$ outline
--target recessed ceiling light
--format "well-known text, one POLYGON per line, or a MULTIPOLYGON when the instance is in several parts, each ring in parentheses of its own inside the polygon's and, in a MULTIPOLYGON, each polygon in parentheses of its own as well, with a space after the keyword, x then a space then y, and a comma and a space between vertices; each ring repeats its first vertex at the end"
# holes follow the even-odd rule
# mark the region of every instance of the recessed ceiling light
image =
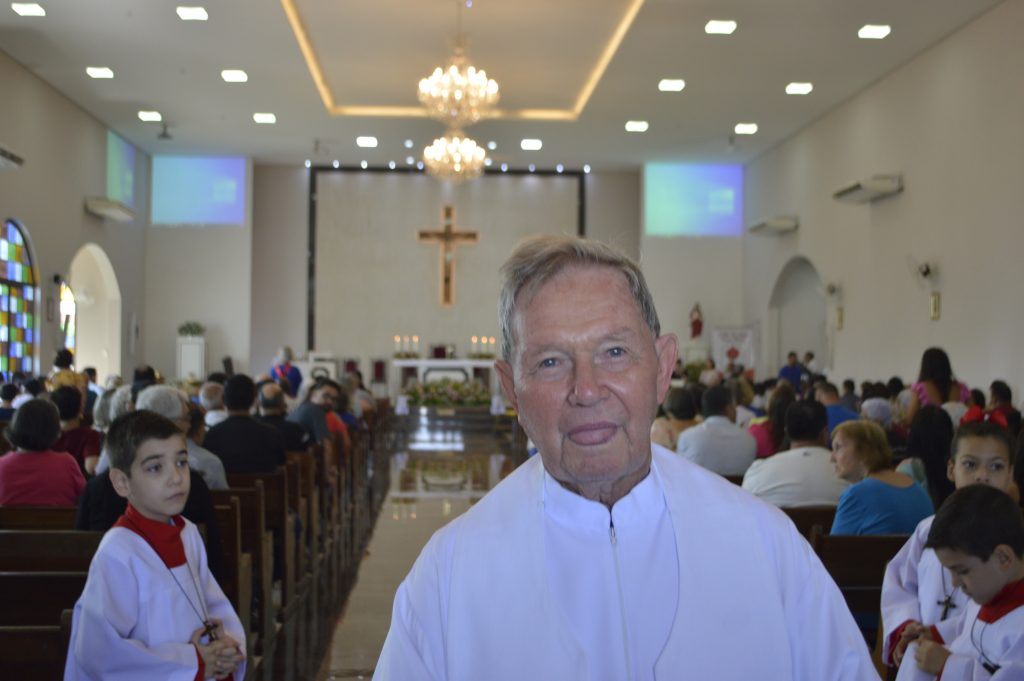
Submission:
POLYGON ((734 129, 734 132, 739 135, 754 135, 758 130, 758 125, 755 123, 737 123, 734 129))
POLYGON ((531 163, 528 167, 529 172, 533 173, 536 169, 535 164, 531 163))
POLYGON ((363 148, 374 148, 378 146, 378 141, 376 137, 372 136, 358 136, 356 139, 356 143, 358 147, 363 148))
POLYGON ((138 115, 139 119, 146 122, 158 122, 162 121, 162 115, 157 111, 145 111, 139 110, 138 115))
POLYGON ((368 163, 365 159, 360 162, 360 167, 365 170, 368 168, 368 163))
POLYGON ((389 161, 388 165, 389 169, 394 170, 396 167, 396 162, 392 160, 393 161, 389 161))
POLYGON ((336 158, 332 163, 333 168, 337 169, 340 167, 340 163, 336 158))
POLYGON ((414 165, 415 161, 414 157, 410 156, 408 156, 405 161, 407 165, 414 165))
POLYGON ((644 132, 648 130, 649 126, 648 121, 634 120, 625 122, 625 130, 628 132, 644 132))
POLYGON ((418 170, 422 170, 424 169, 424 165, 422 161, 418 161, 416 164, 416 166, 418 170))
POLYGON ((208 21, 208 15, 204 7, 200 6, 177 6, 176 11, 180 19, 184 21, 208 21))
POLYGON ((11 6, 14 12, 21 16, 45 16, 46 14, 45 9, 40 5, 36 3, 12 3, 11 6))
POLYGON ((705 32, 708 34, 730 35, 737 29, 737 22, 730 20, 710 20, 705 26, 705 32))
POLYGON ((484 165, 487 167, 491 167, 493 164, 493 159, 489 157, 486 157, 484 161, 484 165))
POLYGON ((272 113, 253 113, 253 119, 256 123, 263 124, 272 124, 276 123, 276 115, 272 113))
POLYGON ((812 83, 806 82, 791 82, 785 87, 786 94, 793 95, 808 95, 813 89, 812 83))
POLYGON ((311 161, 308 159, 306 159, 304 163, 305 168, 307 168, 307 169, 311 167, 311 161))
POLYGON ((487 143, 487 148, 492 151, 496 150, 497 146, 496 142, 492 140, 487 143))
POLYGON ((542 140, 534 138, 525 138, 521 140, 521 150, 533 151, 540 150, 543 145, 542 140))
POLYGON ((583 172, 588 175, 591 171, 591 167, 588 163, 583 166, 583 172))
POLYGON ((862 39, 883 39, 891 33, 891 27, 888 25, 874 25, 868 24, 860 28, 858 32, 858 37, 862 39))
POLYGON ((109 67, 87 67, 86 70, 88 76, 95 79, 110 79, 114 78, 114 73, 109 67))
POLYGON ((406 149, 410 149, 414 147, 414 143, 412 139, 406 139, 403 144, 406 149))
POLYGON ((248 78, 247 73, 243 70, 231 69, 221 70, 221 77, 225 82, 234 83, 242 83, 247 82, 248 78))
POLYGON ((508 170, 508 164, 506 163, 502 163, 500 167, 501 171, 501 172, 506 173, 508 170))
POLYGON ((681 79, 663 79, 659 81, 658 86, 659 91, 666 92, 678 92, 683 90, 685 86, 685 81, 681 79))
POLYGON ((556 165, 556 172, 559 173, 563 173, 564 169, 564 165, 560 163, 556 165))

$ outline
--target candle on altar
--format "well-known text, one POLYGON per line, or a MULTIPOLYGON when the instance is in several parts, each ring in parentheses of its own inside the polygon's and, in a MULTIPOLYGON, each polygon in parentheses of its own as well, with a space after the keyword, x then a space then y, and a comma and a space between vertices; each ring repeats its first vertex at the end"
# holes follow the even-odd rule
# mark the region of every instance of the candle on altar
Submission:
POLYGON ((398 334, 394 336, 395 347, 395 351, 396 353, 401 352, 401 338, 398 334))
POLYGON ((478 352, 478 337, 476 336, 472 336, 471 339, 472 346, 472 350, 471 350, 474 354, 478 352))
POLYGON ((418 335, 414 335, 412 338, 413 344, 413 352, 418 355, 419 349, 419 339, 418 335))
POLYGON ((410 340, 409 336, 403 336, 402 342, 403 344, 403 351, 408 352, 410 349, 410 340))
POLYGON ((495 350, 495 337, 491 336, 493 337, 489 337, 489 343, 491 346, 491 353, 493 354, 495 350))

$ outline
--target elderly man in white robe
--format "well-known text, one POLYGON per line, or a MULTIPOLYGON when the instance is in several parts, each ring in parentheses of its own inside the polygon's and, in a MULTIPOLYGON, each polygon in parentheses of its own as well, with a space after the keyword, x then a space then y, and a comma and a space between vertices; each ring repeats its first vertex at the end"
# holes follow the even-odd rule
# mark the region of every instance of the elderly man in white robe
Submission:
POLYGON ((675 335, 662 335, 653 303, 639 268, 626 257, 599 243, 564 237, 541 237, 522 243, 505 265, 499 314, 502 331, 502 358, 496 364, 503 387, 518 411, 521 424, 540 451, 467 512, 434 534, 396 594, 391 625, 373 678, 380 681, 621 680, 683 679, 720 680, 759 679, 816 681, 877 679, 867 648, 837 588, 807 544, 782 513, 721 478, 650 442, 650 425, 668 388, 677 351, 675 335))

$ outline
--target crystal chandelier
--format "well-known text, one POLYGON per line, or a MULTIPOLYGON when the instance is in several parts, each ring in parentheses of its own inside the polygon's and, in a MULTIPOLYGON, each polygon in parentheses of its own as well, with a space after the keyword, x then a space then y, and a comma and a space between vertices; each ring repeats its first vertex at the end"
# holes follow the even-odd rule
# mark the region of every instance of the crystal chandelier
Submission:
POLYGON ((442 137, 435 139, 433 143, 424 150, 424 163, 429 174, 440 179, 457 183, 480 176, 483 170, 486 153, 473 139, 466 137, 459 129, 451 129, 442 137))
POLYGON ((418 98, 430 116, 448 125, 458 127, 470 125, 479 121, 497 102, 500 96, 498 85, 494 79, 489 78, 484 70, 479 70, 469 63, 460 44, 454 54, 443 68, 438 66, 431 75, 419 81, 418 98))

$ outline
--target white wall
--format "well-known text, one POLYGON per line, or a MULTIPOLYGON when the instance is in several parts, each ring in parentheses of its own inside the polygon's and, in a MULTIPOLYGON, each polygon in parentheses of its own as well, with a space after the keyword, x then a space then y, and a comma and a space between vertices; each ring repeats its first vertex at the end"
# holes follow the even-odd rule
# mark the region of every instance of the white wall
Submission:
POLYGON ((76 254, 71 263, 69 281, 76 298, 76 364, 83 368, 91 366, 97 370, 97 378, 101 385, 107 376, 113 373, 120 373, 120 341, 122 333, 120 288, 111 264, 99 247, 94 244, 87 244, 76 254))
POLYGON ((1024 45, 1019 34, 1024 22, 1024 0, 1008 0, 938 44, 748 166, 745 175, 746 212, 752 218, 781 214, 800 215, 799 233, 780 239, 745 237, 743 256, 745 317, 752 321, 766 318, 772 286, 785 263, 796 254, 805 255, 826 281, 842 283, 845 326, 835 333, 834 375, 838 378, 885 379, 894 374, 915 378, 922 350, 931 345, 943 346, 950 354, 955 373, 972 385, 984 386, 995 377, 1005 377, 1019 393, 1024 381, 1019 348, 1024 326, 1018 302, 1024 275, 1017 264, 1024 200, 1020 167, 1024 152, 1024 90, 1020 86, 1024 63, 1024 45), (903 172, 906 186, 903 194, 873 205, 853 206, 831 200, 834 189, 872 173, 903 172), (929 321, 928 291, 909 273, 907 257, 939 264, 942 319, 929 321))
POLYGON ((145 250, 145 300, 150 313, 146 317, 145 354, 148 362, 168 377, 176 374, 176 343, 178 326, 187 321, 199 321, 206 329, 206 373, 221 370, 223 356, 231 356, 237 371, 245 371, 250 361, 252 287, 252 237, 251 212, 252 180, 251 164, 247 164, 246 191, 247 201, 245 223, 240 226, 203 226, 149 227, 145 250))
POLYGON ((587 238, 605 242, 618 248, 635 260, 640 259, 640 206, 641 188, 639 171, 591 172, 585 176, 586 188, 585 220, 587 238))
MULTIPOLYGON (((52 279, 56 273, 68 278, 72 258, 82 245, 91 241, 105 249, 123 286, 122 310, 122 365, 115 370, 128 371, 142 360, 141 347, 135 347, 135 355, 129 353, 128 322, 132 315, 143 320, 143 255, 146 233, 142 220, 130 225, 106 221, 87 214, 83 207, 84 196, 103 196, 106 192, 106 127, 0 51, 0 76, 4 105, 0 107, 0 143, 26 159, 23 168, 0 172, 0 219, 15 218, 27 229, 43 297, 39 310, 41 371, 49 371, 60 338, 58 314, 46 319, 46 298, 53 298, 55 311, 60 294, 52 279)), ((148 158, 139 152, 136 156, 135 204, 140 216, 148 212, 148 158)))

